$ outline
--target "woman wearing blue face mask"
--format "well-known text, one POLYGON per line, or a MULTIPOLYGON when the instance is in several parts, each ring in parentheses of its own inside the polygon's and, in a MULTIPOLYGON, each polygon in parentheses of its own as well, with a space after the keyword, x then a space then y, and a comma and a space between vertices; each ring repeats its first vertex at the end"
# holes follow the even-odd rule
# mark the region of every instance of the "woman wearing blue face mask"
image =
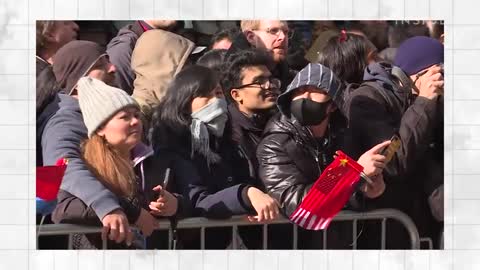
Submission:
MULTIPOLYGON (((188 184, 187 192, 192 204, 194 215, 217 219, 228 218, 234 215, 249 215, 250 221, 263 221, 275 219, 279 212, 277 202, 256 187, 258 182, 250 178, 249 173, 248 161, 243 157, 230 140, 227 109, 227 105, 215 74, 210 68, 198 66, 191 66, 179 72, 169 87, 164 98, 155 111, 150 134, 150 139, 156 152, 171 151, 191 160, 200 177, 194 178, 188 184)), ((206 248, 214 248, 221 249, 226 247, 227 239, 231 239, 231 232, 223 229, 215 229, 213 237, 215 241, 209 241, 208 229, 207 234, 206 248), (225 241, 221 240, 223 234, 225 241)))

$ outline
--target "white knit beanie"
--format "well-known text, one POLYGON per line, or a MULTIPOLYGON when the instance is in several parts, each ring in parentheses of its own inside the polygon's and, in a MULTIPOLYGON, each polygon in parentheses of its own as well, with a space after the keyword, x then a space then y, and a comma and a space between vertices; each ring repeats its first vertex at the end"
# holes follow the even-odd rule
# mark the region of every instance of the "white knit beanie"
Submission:
POLYGON ((113 87, 106 84, 102 81, 88 77, 82 77, 78 82, 77 87, 79 103, 85 124, 88 130, 88 137, 90 138, 98 128, 112 117, 112 116, 125 107, 134 106, 138 108, 138 103, 124 91, 118 88, 113 87))

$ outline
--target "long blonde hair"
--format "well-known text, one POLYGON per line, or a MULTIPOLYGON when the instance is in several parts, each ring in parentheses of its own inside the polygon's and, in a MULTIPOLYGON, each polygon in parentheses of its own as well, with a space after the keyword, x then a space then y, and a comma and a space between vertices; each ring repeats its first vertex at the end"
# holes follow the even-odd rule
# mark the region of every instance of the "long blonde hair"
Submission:
POLYGON ((107 142, 105 138, 94 133, 91 138, 87 139, 82 145, 83 158, 89 168, 105 186, 118 196, 132 198, 136 192, 136 178, 131 161, 123 157, 118 150, 107 142))

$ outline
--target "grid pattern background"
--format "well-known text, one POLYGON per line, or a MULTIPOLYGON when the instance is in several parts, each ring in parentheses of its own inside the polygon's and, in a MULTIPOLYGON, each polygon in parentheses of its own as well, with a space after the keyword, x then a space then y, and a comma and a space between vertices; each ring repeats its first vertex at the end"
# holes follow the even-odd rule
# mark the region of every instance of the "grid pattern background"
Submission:
POLYGON ((176 269, 221 269, 240 270, 349 269, 430 270, 451 269, 480 269, 480 185, 477 181, 480 175, 480 91, 478 87, 480 83, 480 22, 479 18, 480 2, 474 0, 408 0, 170 0, 0 0, 0 184, 0 269, 94 270, 99 269, 131 270, 176 269), (35 178, 34 174, 35 160, 35 56, 35 19, 108 19, 173 18, 193 20, 209 19, 271 18, 294 19, 392 19, 399 20, 432 18, 445 21, 445 73, 446 77, 445 100, 445 217, 445 250, 441 251, 177 251, 35 251, 35 178))

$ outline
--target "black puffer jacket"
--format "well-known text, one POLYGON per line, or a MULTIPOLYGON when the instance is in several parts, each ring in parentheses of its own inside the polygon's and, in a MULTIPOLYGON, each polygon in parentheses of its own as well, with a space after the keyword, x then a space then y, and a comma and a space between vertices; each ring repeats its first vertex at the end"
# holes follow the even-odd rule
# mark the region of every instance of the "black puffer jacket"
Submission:
POLYGON ((311 64, 299 72, 285 93, 279 96, 278 103, 280 113, 273 117, 267 125, 264 132, 264 136, 257 149, 257 156, 259 163, 259 176, 263 182, 268 193, 279 201, 283 215, 290 216, 301 202, 323 170, 333 159, 334 152, 340 149, 347 153, 344 148, 344 134, 346 123, 345 119, 339 111, 330 115, 329 126, 324 138, 314 138, 309 129, 302 126, 290 113, 291 94, 294 90, 306 85, 310 85, 326 90, 335 102, 341 99, 341 85, 330 70, 318 64, 311 64))
POLYGON ((340 147, 341 142, 335 142, 326 140, 318 140, 312 137, 311 133, 306 127, 302 127, 297 121, 284 115, 278 114, 269 122, 265 130, 264 137, 257 150, 257 156, 260 164, 259 175, 263 182, 269 194, 280 202, 282 211, 286 216, 290 216, 301 202, 323 170, 332 160, 333 152, 340 147))

